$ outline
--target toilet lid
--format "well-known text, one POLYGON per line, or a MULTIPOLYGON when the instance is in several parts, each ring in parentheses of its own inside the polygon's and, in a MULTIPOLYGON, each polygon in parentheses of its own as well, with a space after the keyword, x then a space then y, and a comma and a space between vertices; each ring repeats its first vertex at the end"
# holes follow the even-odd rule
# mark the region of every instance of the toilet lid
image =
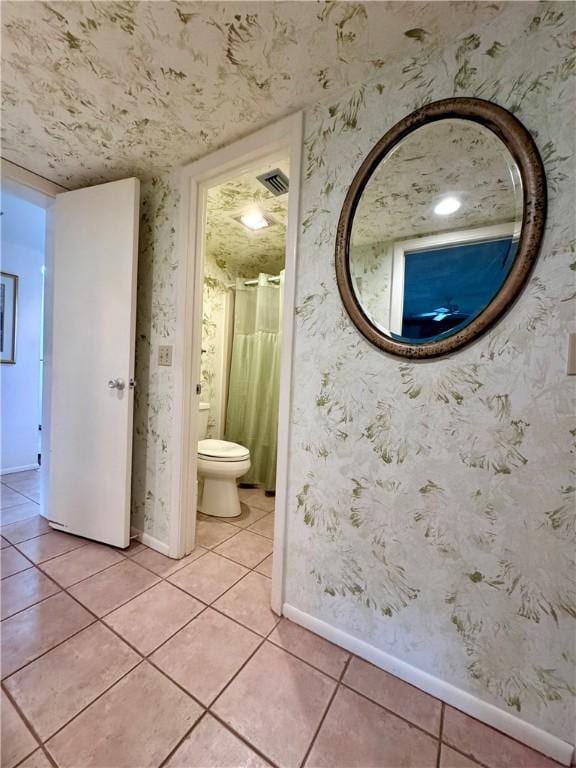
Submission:
POLYGON ((198 454, 211 459, 223 461, 237 461, 249 458, 249 450, 244 446, 231 442, 213 439, 206 439, 198 442, 198 454))

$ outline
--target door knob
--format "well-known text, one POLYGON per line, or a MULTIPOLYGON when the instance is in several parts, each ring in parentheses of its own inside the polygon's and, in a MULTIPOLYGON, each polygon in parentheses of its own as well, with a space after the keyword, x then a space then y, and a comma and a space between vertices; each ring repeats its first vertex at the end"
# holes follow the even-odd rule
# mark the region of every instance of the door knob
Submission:
POLYGON ((123 390, 125 387, 125 383, 123 379, 121 378, 115 378, 117 379, 112 379, 108 381, 108 388, 113 389, 123 390))

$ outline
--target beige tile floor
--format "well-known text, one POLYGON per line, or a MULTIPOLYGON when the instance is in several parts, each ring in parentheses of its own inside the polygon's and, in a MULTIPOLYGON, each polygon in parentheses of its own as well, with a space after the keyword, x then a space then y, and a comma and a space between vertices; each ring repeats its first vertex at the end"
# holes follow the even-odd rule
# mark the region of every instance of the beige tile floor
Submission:
POLYGON ((177 562, 136 543, 124 552, 50 530, 38 513, 38 472, 1 477, 2 643, 2 768, 154 768, 261 768, 265 766, 321 768, 549 768, 557 764, 294 624, 273 614, 269 607, 272 552, 273 500, 254 490, 242 490, 242 517, 223 521, 199 517, 197 551, 177 562))

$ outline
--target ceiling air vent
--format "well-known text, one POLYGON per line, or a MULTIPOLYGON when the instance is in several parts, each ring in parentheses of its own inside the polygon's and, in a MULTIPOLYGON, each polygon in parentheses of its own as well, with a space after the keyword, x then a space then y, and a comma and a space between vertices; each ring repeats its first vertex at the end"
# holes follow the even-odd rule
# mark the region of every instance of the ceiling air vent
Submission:
POLYGON ((277 168, 256 177, 274 196, 279 196, 288 192, 289 186, 289 178, 279 169, 277 168))

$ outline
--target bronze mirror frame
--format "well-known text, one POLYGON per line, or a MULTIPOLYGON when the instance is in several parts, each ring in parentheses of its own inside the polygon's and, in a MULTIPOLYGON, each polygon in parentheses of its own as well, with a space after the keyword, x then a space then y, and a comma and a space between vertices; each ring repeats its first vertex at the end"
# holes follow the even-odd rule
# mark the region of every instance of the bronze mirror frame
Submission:
POLYGON ((358 330, 375 346, 389 353, 406 358, 423 359, 438 357, 455 351, 474 341, 492 326, 510 309, 525 285, 538 256, 544 232, 547 204, 546 176, 539 152, 532 136, 520 121, 509 111, 489 101, 468 97, 459 97, 432 102, 406 116, 385 133, 369 153, 357 172, 345 197, 337 229, 335 257, 336 276, 340 295, 346 310, 358 330), (377 167, 398 143, 413 131, 427 124, 449 118, 472 120, 488 128, 500 138, 516 162, 521 176, 523 191, 523 216, 516 258, 505 280, 489 305, 465 327, 450 336, 437 341, 415 344, 400 342, 385 334, 373 324, 364 311, 354 290, 350 270, 350 238, 357 205, 364 189, 377 167))

